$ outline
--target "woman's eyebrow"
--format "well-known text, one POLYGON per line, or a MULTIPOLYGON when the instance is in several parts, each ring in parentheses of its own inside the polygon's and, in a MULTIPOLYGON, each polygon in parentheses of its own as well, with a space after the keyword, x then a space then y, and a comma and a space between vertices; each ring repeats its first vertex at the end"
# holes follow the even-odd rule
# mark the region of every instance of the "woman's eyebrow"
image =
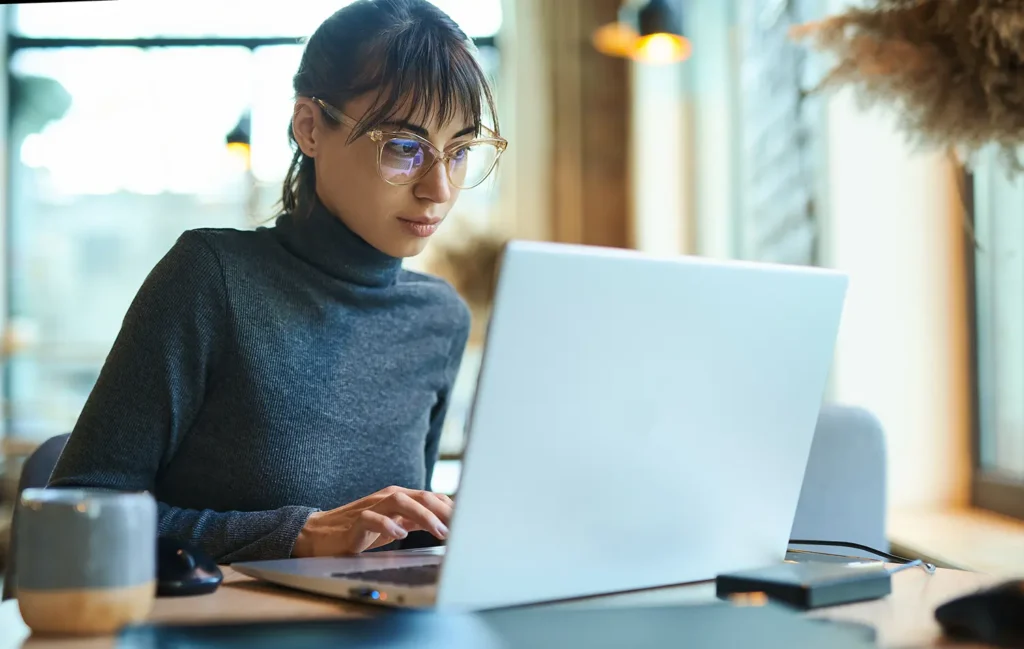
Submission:
MULTIPOLYGON (((396 127, 409 131, 429 140, 429 131, 424 127, 402 120, 397 121, 388 121, 381 124, 396 127)), ((468 126, 454 135, 452 139, 456 139, 463 136, 473 134, 477 131, 475 126, 468 126)))
POLYGON ((380 123, 383 126, 395 127, 400 129, 409 131, 424 138, 429 138, 429 134, 428 130, 421 126, 402 120, 391 120, 380 123))

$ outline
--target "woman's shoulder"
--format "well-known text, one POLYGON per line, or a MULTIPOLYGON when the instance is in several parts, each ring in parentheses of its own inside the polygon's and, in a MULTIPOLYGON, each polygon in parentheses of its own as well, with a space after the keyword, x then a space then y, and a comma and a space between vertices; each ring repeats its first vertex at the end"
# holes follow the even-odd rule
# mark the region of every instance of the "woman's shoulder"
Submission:
POLYGON ((222 291, 229 278, 240 272, 247 272, 254 258, 264 256, 252 253, 266 244, 260 242, 266 237, 259 232, 224 228, 195 228, 182 231, 148 276, 147 283, 150 289, 156 287, 162 290, 175 286, 188 290, 215 290, 222 291))
POLYGON ((433 306, 443 313, 446 318, 456 322, 468 329, 471 318, 471 313, 467 303, 451 283, 442 277, 415 271, 403 269, 400 280, 407 287, 413 289, 424 298, 433 306))
POLYGON ((250 229, 203 227, 186 230, 179 236, 178 244, 188 246, 201 245, 219 253, 265 245, 268 239, 267 228, 261 227, 250 229))
POLYGON ((159 306, 221 301, 225 298, 227 269, 231 265, 230 254, 225 254, 234 244, 235 240, 253 238, 255 233, 223 228, 197 228, 182 231, 174 242, 147 275, 137 294, 136 302, 141 305, 159 306))
POLYGON ((191 265, 206 269, 213 265, 221 267, 234 265, 239 257, 244 258, 267 245, 268 241, 264 227, 253 230, 244 230, 240 229, 203 227, 185 230, 180 234, 168 253, 169 258, 177 260, 179 264, 191 265))

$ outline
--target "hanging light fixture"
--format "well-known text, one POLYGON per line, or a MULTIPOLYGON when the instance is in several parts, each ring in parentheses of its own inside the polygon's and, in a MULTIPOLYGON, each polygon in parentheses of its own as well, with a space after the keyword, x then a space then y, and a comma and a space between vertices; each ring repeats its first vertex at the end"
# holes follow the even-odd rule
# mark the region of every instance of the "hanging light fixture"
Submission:
POLYGON ((634 59, 643 62, 664 64, 683 61, 689 58, 692 50, 690 42, 683 34, 682 7, 673 5, 669 0, 650 0, 638 11, 639 38, 633 55, 634 59))
POLYGON ((604 54, 632 59, 641 63, 666 64, 684 61, 690 57, 693 48, 683 33, 681 0, 624 0, 620 7, 617 21, 600 27, 593 35, 592 40, 596 49, 604 54))
POLYGON ((237 159, 245 170, 249 170, 251 163, 251 116, 250 112, 247 108, 243 113, 235 127, 226 135, 226 143, 227 149, 232 158, 237 159))

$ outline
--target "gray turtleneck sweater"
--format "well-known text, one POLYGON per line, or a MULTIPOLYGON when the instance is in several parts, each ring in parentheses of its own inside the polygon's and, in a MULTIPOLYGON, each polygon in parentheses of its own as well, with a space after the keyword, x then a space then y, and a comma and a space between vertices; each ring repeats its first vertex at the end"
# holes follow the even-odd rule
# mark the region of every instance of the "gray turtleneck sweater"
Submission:
POLYGON ((274 227, 254 230, 204 229, 187 231, 150 273, 134 300, 49 484, 151 491, 159 503, 159 534, 192 542, 222 563, 287 557, 310 512, 338 507, 393 484, 414 489, 429 488, 443 422, 469 330, 469 310, 451 286, 439 279, 403 270, 400 260, 381 254, 319 205, 308 218, 279 217, 274 227))

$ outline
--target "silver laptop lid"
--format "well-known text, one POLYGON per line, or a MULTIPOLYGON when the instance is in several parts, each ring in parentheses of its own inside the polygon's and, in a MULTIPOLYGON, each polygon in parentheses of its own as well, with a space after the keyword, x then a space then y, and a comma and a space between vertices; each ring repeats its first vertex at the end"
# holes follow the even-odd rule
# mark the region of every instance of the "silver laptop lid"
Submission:
POLYGON ((833 352, 848 280, 834 271, 692 258, 654 259, 635 252, 545 243, 514 242, 505 253, 476 396, 453 524, 438 593, 439 607, 479 609, 710 579, 721 573, 783 560, 833 352))

